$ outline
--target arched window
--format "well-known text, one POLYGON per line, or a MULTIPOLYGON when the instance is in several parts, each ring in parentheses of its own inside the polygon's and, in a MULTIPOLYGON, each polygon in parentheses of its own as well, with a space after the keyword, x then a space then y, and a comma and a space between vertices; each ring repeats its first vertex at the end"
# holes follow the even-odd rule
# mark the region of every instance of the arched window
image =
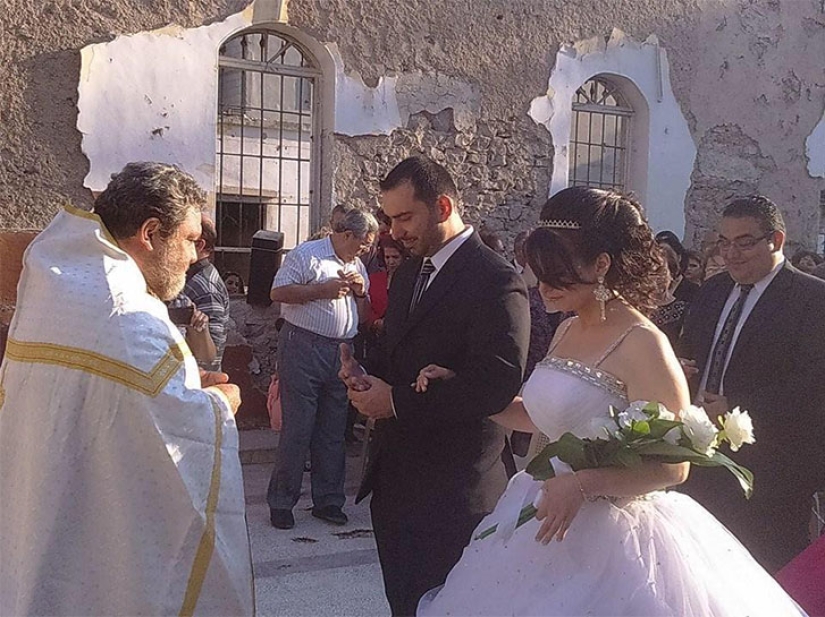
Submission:
POLYGON ((260 229, 281 230, 285 235, 285 248, 291 248, 305 240, 311 231, 312 209, 317 209, 319 148, 318 99, 317 83, 321 75, 318 63, 299 43, 282 34, 260 28, 245 31, 226 41, 220 48, 216 172, 216 219, 218 238, 215 259, 218 269, 239 272, 247 278, 252 235, 260 229))
POLYGON ((630 125, 634 112, 619 88, 606 78, 598 76, 589 80, 577 90, 573 103, 569 164, 569 185, 624 190, 628 183, 628 171, 630 151, 630 125))

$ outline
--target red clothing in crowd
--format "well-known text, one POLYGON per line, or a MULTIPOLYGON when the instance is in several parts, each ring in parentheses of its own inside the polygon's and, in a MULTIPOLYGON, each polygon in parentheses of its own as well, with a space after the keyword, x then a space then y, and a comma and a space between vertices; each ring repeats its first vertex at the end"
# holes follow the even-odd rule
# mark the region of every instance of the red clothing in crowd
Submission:
POLYGON ((375 319, 379 319, 384 317, 388 303, 388 273, 385 271, 378 271, 369 275, 369 293, 370 301, 373 313, 375 319))
POLYGON ((823 582, 825 578, 825 535, 821 537, 776 574, 776 578, 792 598, 797 601, 799 605, 813 617, 825 615, 825 586, 823 582))

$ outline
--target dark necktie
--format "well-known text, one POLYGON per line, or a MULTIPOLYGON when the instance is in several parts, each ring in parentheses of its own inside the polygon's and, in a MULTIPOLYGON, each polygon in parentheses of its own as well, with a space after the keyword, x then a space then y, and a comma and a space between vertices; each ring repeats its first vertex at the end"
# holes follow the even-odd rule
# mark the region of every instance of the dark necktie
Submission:
POLYGON ((726 360, 728 356, 736 329, 746 300, 753 287, 752 283, 747 285, 740 285, 740 294, 731 309, 726 319, 721 332, 712 352, 705 390, 714 394, 718 394, 721 386, 726 360))
POLYGON ((408 314, 411 315, 418 304, 423 294, 427 287, 430 277, 436 268, 429 258, 425 258, 415 284, 412 296, 408 314))

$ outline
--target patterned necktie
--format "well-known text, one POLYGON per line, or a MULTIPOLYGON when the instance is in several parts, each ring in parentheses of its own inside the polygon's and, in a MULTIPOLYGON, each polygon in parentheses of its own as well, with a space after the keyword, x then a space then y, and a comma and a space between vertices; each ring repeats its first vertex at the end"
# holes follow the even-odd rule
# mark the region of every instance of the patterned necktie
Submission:
POLYGON ((746 300, 753 287, 752 283, 746 285, 740 285, 740 294, 731 309, 727 317, 715 346, 714 346, 707 378, 705 391, 718 395, 721 385, 726 361, 733 341, 733 337, 746 300))
POLYGON ((411 315, 418 304, 427 286, 430 277, 435 270, 436 269, 430 258, 425 258, 415 284, 409 309, 408 315, 411 315))

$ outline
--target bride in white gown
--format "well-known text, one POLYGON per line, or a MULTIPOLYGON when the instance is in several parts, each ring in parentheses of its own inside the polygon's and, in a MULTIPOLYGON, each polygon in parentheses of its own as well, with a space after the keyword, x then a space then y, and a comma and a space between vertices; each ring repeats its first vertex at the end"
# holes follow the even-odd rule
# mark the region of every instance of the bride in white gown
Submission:
MULTIPOLYGON (((420 602, 418 615, 672 616, 684 617, 805 615, 769 574, 756 563, 745 548, 712 515, 688 496, 664 490, 685 481, 689 466, 646 462, 640 467, 587 469, 572 473, 560 469, 555 478, 539 483, 523 472, 514 476, 494 511, 482 521, 474 535, 497 524, 498 530, 492 536, 472 541, 442 587, 428 592, 420 602), (538 507, 537 518, 515 529, 520 508, 533 501, 538 507)), ((690 401, 683 373, 667 340, 638 310, 652 309, 664 279, 664 265, 636 202, 616 193, 575 187, 556 194, 543 207, 540 226, 527 241, 528 260, 540 282, 540 290, 549 308, 578 313, 560 327, 546 359, 537 366, 519 398, 493 419, 512 429, 543 432, 553 441, 568 431, 580 437, 595 437, 611 405, 623 409, 636 400, 659 401, 672 410, 684 409, 690 401)), ((719 469, 701 469, 698 473, 727 473, 719 469)), ((435 366, 428 373, 433 379, 442 375, 435 366)))

